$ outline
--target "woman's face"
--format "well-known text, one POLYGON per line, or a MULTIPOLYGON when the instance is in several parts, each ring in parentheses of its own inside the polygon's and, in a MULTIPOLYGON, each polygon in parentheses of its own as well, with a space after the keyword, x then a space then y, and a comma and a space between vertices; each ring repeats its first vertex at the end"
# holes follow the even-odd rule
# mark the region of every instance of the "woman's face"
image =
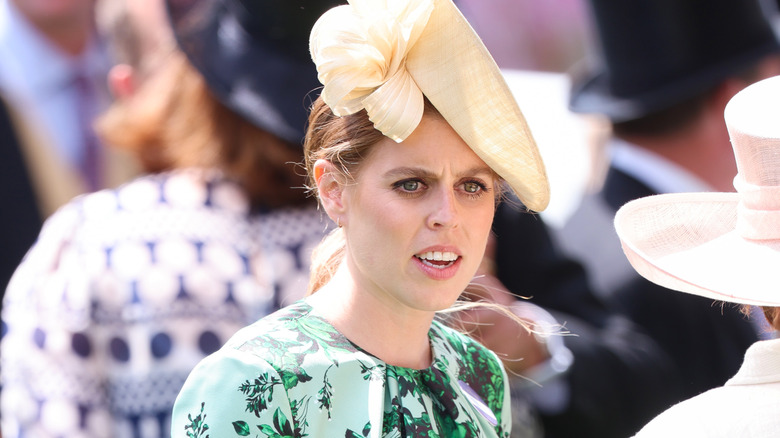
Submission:
POLYGON ((373 147, 361 166, 355 182, 344 187, 342 196, 343 214, 337 217, 347 235, 347 261, 360 293, 369 293, 392 308, 437 311, 450 307, 471 280, 482 259, 494 215, 495 201, 495 174, 463 141, 446 122, 439 118, 425 116, 416 130, 401 144, 385 138, 373 147))

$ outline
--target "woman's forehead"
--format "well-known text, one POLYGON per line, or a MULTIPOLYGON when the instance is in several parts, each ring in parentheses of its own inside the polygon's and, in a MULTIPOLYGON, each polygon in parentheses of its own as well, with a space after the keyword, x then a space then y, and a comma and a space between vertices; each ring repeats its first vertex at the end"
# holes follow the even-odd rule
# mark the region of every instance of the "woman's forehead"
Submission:
POLYGON ((489 168, 442 118, 436 117, 423 117, 422 121, 416 130, 405 140, 399 143, 385 137, 372 147, 370 155, 366 157, 366 163, 376 160, 383 161, 385 165, 434 170, 443 167, 466 169, 489 168))

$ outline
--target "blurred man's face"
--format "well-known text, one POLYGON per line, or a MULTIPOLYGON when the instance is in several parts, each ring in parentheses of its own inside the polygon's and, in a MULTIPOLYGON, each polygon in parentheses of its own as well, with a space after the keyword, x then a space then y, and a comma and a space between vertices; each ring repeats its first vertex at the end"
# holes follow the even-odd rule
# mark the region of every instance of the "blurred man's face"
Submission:
POLYGON ((162 0, 126 0, 128 15, 137 28, 143 31, 147 45, 146 50, 153 50, 160 46, 164 46, 174 38, 171 32, 165 7, 165 2, 162 0))
POLYGON ((11 0, 18 9, 32 22, 41 27, 58 26, 69 26, 79 22, 92 24, 90 23, 94 7, 95 0, 11 0))

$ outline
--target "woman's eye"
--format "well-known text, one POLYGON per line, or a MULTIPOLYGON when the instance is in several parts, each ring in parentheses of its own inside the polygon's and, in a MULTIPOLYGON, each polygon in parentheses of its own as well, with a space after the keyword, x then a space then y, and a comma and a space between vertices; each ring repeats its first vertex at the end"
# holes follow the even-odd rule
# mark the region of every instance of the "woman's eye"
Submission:
POLYGON ((399 181, 393 184, 393 189, 400 194, 404 196, 418 196, 425 192, 426 187, 425 184, 422 180, 418 179, 409 179, 405 180, 399 181))
POLYGON ((420 181, 409 180, 407 181, 403 181, 400 185, 400 186, 403 190, 412 192, 418 190, 420 185, 420 181))
POLYGON ((481 187, 478 183, 474 182, 466 182, 464 185, 464 190, 468 193, 477 193, 481 188, 481 187))

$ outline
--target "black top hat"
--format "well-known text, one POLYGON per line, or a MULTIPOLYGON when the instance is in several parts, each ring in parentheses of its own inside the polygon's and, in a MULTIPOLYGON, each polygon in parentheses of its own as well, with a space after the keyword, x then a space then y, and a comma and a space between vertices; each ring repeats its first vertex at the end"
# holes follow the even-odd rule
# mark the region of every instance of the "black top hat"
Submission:
POLYGON ((292 144, 301 145, 308 113, 308 102, 315 100, 311 92, 320 87, 315 67, 310 57, 308 38, 315 21, 327 10, 347 1, 329 0, 166 0, 167 9, 178 45, 194 66, 204 77, 210 89, 221 102, 257 126, 292 144))
POLYGON ((706 90, 720 81, 745 69, 769 54, 780 50, 776 36, 758 1, 752 0, 590 0, 594 20, 601 43, 604 65, 582 81, 574 83, 569 106, 575 112, 600 113, 606 115, 615 122, 632 120, 663 109, 706 90))

